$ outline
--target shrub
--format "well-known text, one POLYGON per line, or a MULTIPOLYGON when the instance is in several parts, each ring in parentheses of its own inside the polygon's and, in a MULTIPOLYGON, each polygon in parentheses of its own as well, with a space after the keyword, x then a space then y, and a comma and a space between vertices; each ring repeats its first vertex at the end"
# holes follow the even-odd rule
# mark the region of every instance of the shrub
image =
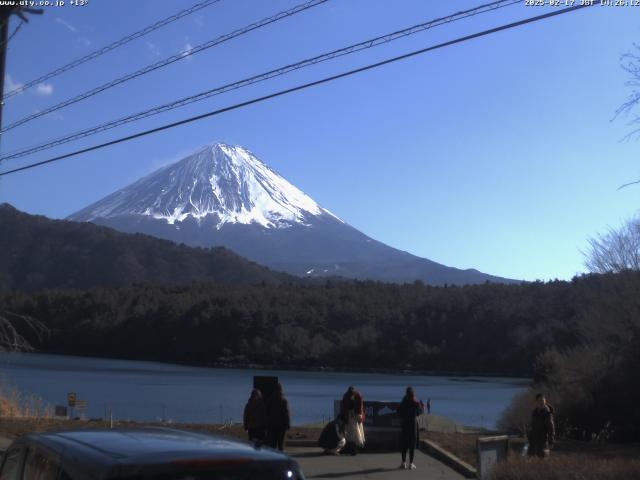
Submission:
POLYGON ((558 456, 543 459, 520 457, 513 456, 505 463, 496 466, 490 476, 490 480, 640 480, 640 461, 625 459, 590 459, 578 454, 558 456))

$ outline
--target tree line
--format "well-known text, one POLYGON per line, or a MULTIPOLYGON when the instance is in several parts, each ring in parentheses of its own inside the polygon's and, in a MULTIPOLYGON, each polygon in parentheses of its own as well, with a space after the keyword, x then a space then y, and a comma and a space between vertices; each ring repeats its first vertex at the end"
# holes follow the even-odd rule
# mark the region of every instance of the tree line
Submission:
POLYGON ((430 287, 420 283, 398 285, 370 282, 326 282, 322 285, 268 284, 250 286, 196 283, 185 286, 135 286, 81 290, 50 290, 33 293, 12 293, 0 298, 5 310, 42 321, 49 329, 49 336, 31 341, 42 352, 154 360, 217 366, 259 366, 283 368, 316 368, 494 375, 532 376, 551 396, 559 411, 559 423, 564 431, 583 438, 603 433, 611 438, 640 440, 640 384, 637 380, 640 355, 640 272, 627 271, 615 274, 591 274, 565 281, 523 283, 519 285, 486 284, 460 287, 430 287))

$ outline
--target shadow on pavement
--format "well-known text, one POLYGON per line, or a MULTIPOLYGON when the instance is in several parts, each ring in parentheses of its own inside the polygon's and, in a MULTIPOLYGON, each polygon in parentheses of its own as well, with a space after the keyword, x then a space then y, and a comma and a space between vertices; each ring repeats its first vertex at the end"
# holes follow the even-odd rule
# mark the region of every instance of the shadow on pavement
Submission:
POLYGON ((293 458, 305 458, 326 457, 334 457, 334 455, 328 455, 321 451, 316 451, 312 452, 288 453, 288 455, 293 458))
POLYGON ((371 469, 360 469, 352 471, 346 472, 341 472, 321 474, 305 477, 310 479, 313 478, 340 478, 354 476, 361 476, 369 474, 389 472, 397 470, 392 468, 375 468, 371 469))

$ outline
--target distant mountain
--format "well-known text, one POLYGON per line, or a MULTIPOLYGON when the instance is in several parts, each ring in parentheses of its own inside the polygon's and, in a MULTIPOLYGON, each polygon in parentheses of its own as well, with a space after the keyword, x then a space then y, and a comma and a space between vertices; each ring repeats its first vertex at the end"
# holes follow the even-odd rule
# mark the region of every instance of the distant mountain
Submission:
POLYGON ((160 169, 130 185, 69 216, 69 220, 91 222, 126 232, 140 232, 192 246, 224 246, 258 263, 299 276, 336 276, 397 282, 422 281, 429 284, 460 284, 513 281, 481 273, 473 269, 462 270, 446 266, 390 247, 367 236, 344 222, 287 181, 242 147, 218 143, 201 149, 180 161, 160 169))
POLYGON ((275 272, 251 262, 222 247, 210 249, 194 248, 140 234, 130 235, 92 224, 53 220, 40 216, 32 216, 19 211, 7 204, 0 204, 0 291, 34 291, 46 288, 86 288, 98 286, 127 286, 135 283, 182 284, 194 281, 246 284, 257 284, 261 283, 278 284, 293 279, 285 274, 275 272))

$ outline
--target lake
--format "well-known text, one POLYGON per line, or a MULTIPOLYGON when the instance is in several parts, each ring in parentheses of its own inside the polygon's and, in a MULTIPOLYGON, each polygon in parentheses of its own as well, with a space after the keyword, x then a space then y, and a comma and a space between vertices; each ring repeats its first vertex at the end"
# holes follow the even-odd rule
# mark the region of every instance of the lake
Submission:
POLYGON ((330 417, 333 411, 333 400, 340 398, 350 384, 361 390, 365 400, 399 401, 408 385, 413 386, 418 397, 424 401, 431 397, 432 413, 445 416, 465 425, 494 427, 496 420, 515 394, 525 389, 529 382, 525 379, 482 377, 461 377, 263 370, 206 368, 151 362, 21 353, 0 353, 0 373, 3 383, 16 388, 25 394, 36 395, 52 405, 66 405, 67 392, 76 392, 78 398, 87 402, 86 417, 102 419, 110 408, 115 419, 152 421, 169 420, 177 422, 218 423, 225 421, 241 421, 243 408, 250 393, 253 375, 274 375, 279 377, 290 404, 293 424, 299 425, 319 422, 330 417))

